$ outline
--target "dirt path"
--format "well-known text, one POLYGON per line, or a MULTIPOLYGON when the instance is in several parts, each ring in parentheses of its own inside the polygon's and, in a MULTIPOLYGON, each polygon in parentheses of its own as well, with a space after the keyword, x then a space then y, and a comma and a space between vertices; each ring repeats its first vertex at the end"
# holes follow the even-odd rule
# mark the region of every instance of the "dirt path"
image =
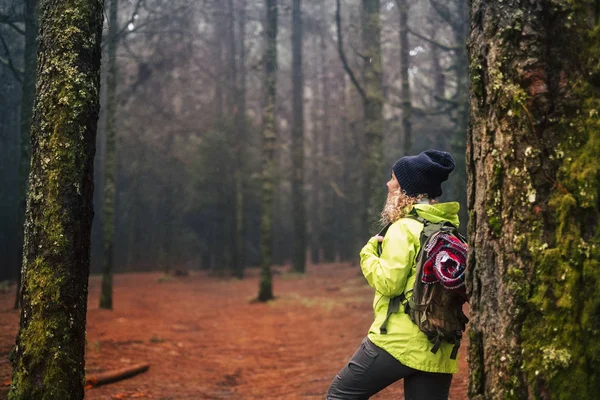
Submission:
MULTIPOLYGON (((372 290, 366 285, 357 266, 335 264, 310 267, 306 277, 283 273, 274 276, 274 290, 278 300, 267 304, 251 304, 258 287, 255 270, 243 281, 219 280, 198 272, 187 277, 165 278, 155 273, 116 275, 113 312, 97 308, 100 283, 99 277, 90 277, 87 340, 87 375, 142 362, 150 362, 150 371, 136 377, 86 391, 86 399, 136 398, 169 399, 322 399, 333 377, 353 353, 366 333, 371 321, 372 290)), ((18 329, 18 313, 11 310, 13 293, 0 294, 0 383, 10 379, 10 367, 7 358, 18 329)), ((463 344, 460 354, 460 374, 455 376, 451 390, 451 400, 466 400, 467 370, 463 344)), ((403 399, 401 381, 381 392, 374 399, 403 399)))

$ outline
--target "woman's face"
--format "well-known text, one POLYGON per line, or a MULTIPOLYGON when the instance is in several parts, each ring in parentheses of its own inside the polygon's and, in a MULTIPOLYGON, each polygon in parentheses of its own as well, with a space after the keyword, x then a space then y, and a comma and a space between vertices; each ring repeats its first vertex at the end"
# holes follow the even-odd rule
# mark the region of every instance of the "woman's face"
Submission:
POLYGON ((387 182, 388 194, 394 193, 398 190, 400 189, 400 185, 393 172, 391 174, 391 179, 387 182))

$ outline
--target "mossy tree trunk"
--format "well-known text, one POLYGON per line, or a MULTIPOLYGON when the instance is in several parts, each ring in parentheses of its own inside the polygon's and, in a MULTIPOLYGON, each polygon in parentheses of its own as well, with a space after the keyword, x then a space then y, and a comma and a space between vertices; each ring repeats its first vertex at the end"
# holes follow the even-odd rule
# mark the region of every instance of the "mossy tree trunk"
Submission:
POLYGON ((304 83, 302 54, 303 34, 301 0, 293 0, 292 7, 292 80, 293 91, 292 98, 292 167, 293 171, 292 182, 293 241, 292 262, 294 272, 304 273, 306 264, 306 218, 304 186, 304 83))
POLYGON ((593 399, 600 393, 600 245, 600 167, 598 160, 600 149, 600 51, 599 3, 595 0, 565 1, 514 1, 494 2, 475 0, 471 4, 471 35, 469 43, 471 79, 471 109, 467 156, 468 174, 469 230, 471 245, 468 282, 471 310, 469 359, 470 371, 469 396, 473 399, 593 399))
POLYGON ((38 27, 37 10, 37 0, 24 0, 25 40, 24 73, 22 87, 20 133, 20 151, 19 176, 18 229, 16 266, 17 274, 17 289, 14 307, 16 310, 20 304, 20 292, 21 276, 23 257, 24 225, 26 206, 26 201, 30 163, 30 133, 35 93, 36 67, 36 58, 38 27))
POLYGON ((113 247, 115 227, 115 209, 116 185, 115 181, 117 164, 116 159, 116 88, 117 70, 116 59, 118 23, 118 0, 110 0, 108 38, 108 57, 106 128, 105 169, 104 179, 103 218, 103 272, 99 307, 105 309, 113 309, 112 292, 114 254, 113 247))
POLYGON ((276 130, 275 115, 276 91, 277 54, 278 7, 277 0, 265 0, 266 12, 266 43, 264 88, 266 92, 266 103, 263 112, 263 149, 262 172, 261 207, 260 242, 260 259, 261 267, 258 300, 263 302, 273 299, 272 276, 271 272, 272 252, 273 197, 274 193, 275 165, 276 130))
POLYGON ((379 214, 385 199, 385 187, 383 183, 387 177, 382 175, 383 137, 383 106, 382 73, 380 12, 380 0, 362 0, 362 21, 363 63, 364 89, 365 93, 364 102, 364 119, 366 139, 366 154, 364 176, 364 200, 366 207, 364 234, 372 231, 379 219, 379 214))
POLYGON ((13 368, 9 399, 82 399, 84 395, 84 361, 87 289, 89 270, 91 224, 93 215, 92 199, 93 189, 93 162, 99 105, 100 65, 100 45, 104 2, 91 0, 42 0, 39 5, 41 13, 37 66, 36 95, 32 126, 32 158, 26 216, 21 317, 13 368))

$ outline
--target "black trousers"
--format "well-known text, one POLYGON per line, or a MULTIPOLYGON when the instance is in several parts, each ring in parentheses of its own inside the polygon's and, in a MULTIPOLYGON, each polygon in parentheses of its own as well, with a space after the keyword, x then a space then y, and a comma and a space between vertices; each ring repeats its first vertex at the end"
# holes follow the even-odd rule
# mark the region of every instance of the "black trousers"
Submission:
POLYGON ((356 352, 345 367, 337 374, 330 386, 326 398, 328 400, 357 400, 367 399, 396 381, 404 378, 405 400, 447 400, 452 378, 452 374, 426 372, 413 369, 402 364, 387 352, 374 344, 366 337, 356 352))

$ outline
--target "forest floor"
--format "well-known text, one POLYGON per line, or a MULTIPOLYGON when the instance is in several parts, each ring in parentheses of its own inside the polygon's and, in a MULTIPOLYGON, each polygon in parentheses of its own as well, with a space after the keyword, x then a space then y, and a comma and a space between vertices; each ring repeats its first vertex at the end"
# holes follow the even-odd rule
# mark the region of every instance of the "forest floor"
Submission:
MULTIPOLYGON (((203 272, 191 272, 190 276, 175 277, 154 273, 119 274, 114 277, 114 311, 99 310, 100 276, 90 276, 87 330, 86 367, 88 376, 142 362, 150 363, 150 370, 135 377, 86 390, 86 399, 260 399, 323 399, 330 382, 354 352, 364 337, 372 321, 372 290, 362 277, 359 266, 345 264, 309 266, 306 276, 290 273, 284 267, 274 269, 273 287, 276 300, 265 304, 253 303, 258 289, 258 270, 248 270, 245 280, 229 280, 212 277, 203 272)), ((10 380, 10 366, 7 357, 17 335, 19 314, 12 309, 14 292, 0 293, 0 383, 10 380)), ((465 356, 466 342, 460 349, 460 373, 454 376, 450 396, 452 400, 466 400, 468 372, 465 356)), ((402 382, 398 382, 376 395, 373 399, 403 399, 402 382)))

